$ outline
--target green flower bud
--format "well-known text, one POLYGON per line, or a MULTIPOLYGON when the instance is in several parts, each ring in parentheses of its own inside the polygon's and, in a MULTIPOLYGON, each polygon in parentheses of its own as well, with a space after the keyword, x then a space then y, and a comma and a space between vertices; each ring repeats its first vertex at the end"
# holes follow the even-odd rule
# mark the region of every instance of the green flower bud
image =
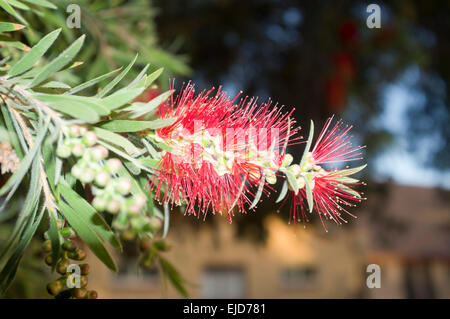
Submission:
POLYGON ((79 131, 80 135, 84 136, 88 131, 88 129, 84 126, 80 126, 79 131))
POLYGON ((74 165, 71 170, 71 174, 76 178, 80 178, 82 173, 83 173, 83 171, 81 167, 77 165, 74 165))
POLYGON ((120 178, 117 183, 116 186, 117 191, 121 194, 124 195, 130 194, 129 193, 131 189, 131 183, 130 179, 126 178, 120 178))
POLYGON ((87 146, 91 146, 95 144, 97 141, 97 136, 94 132, 90 131, 89 131, 85 133, 83 138, 82 139, 82 143, 87 146))
POLYGON ((99 186, 104 187, 109 182, 110 178, 110 174, 105 171, 101 171, 96 175, 95 179, 95 183, 99 186))
POLYGON ((130 216, 136 216, 140 214, 142 210, 142 207, 136 204, 132 204, 128 206, 127 211, 130 216))
POLYGON ((98 211, 104 211, 107 205, 107 203, 103 198, 96 196, 98 197, 95 197, 92 203, 93 207, 98 211))
POLYGON ((122 240, 127 241, 132 241, 136 237, 135 233, 132 233, 134 232, 128 230, 128 231, 123 232, 121 235, 122 240))
POLYGON ((105 159, 108 155, 108 150, 104 147, 100 145, 101 146, 97 146, 91 149, 92 158, 97 161, 105 159))
POLYGON ((80 276, 80 286, 81 288, 85 288, 86 287, 88 283, 88 279, 87 276, 80 276))
POLYGON ((51 266, 53 263, 53 258, 49 255, 45 257, 45 263, 49 266, 51 266))
POLYGON ((76 234, 74 230, 71 227, 68 227, 61 229, 60 232, 61 235, 67 238, 71 238, 76 237, 76 234))
POLYGON ((135 204, 141 207, 142 207, 146 204, 147 200, 147 198, 142 194, 136 194, 138 195, 134 195, 132 198, 135 204))
POLYGON ((85 151, 85 147, 80 143, 75 143, 72 147, 72 149, 71 150, 73 155, 77 157, 81 157, 84 153, 85 151))
POLYGON ((125 212, 121 212, 117 217, 112 224, 113 228, 120 231, 125 230, 128 226, 128 217, 126 213, 125 212))
POLYGON ((148 225, 149 226, 151 231, 154 232, 156 232, 160 230, 162 226, 162 220, 156 217, 151 217, 153 218, 150 218, 148 225))
POLYGON ((91 169, 85 169, 82 173, 80 177, 79 178, 81 182, 86 183, 90 183, 94 180, 95 176, 95 174, 93 170, 91 169))
POLYGON ((114 199, 107 203, 107 205, 106 209, 109 213, 114 214, 115 214, 119 212, 121 205, 120 201, 114 199))
POLYGON ((84 260, 86 257, 86 253, 80 249, 76 249, 76 250, 72 252, 68 252, 67 256, 71 259, 79 261, 84 260))
POLYGON ((266 180, 267 183, 270 184, 276 184, 277 180, 277 178, 275 174, 271 171, 270 173, 265 176, 266 180))
POLYGON ((62 144, 60 144, 57 148, 56 153, 58 157, 65 158, 69 157, 71 154, 71 148, 69 146, 62 144))
POLYGON ((282 167, 286 167, 290 165, 291 164, 293 160, 293 156, 290 154, 286 154, 284 157, 282 164, 282 167))
POLYGON ((109 159, 106 164, 106 168, 107 168, 109 172, 114 174, 118 172, 122 166, 122 162, 119 159, 115 158, 111 158, 113 159, 109 159))
POLYGON ((78 137, 80 134, 80 127, 77 125, 73 125, 69 128, 69 132, 72 137, 78 137))
POLYGON ((300 165, 296 164, 293 165, 288 167, 288 169, 294 176, 299 177, 301 173, 301 169, 300 165))
POLYGON ((61 259, 57 264, 56 266, 56 270, 59 274, 64 275, 67 273, 67 268, 69 265, 69 261, 66 259, 61 259))

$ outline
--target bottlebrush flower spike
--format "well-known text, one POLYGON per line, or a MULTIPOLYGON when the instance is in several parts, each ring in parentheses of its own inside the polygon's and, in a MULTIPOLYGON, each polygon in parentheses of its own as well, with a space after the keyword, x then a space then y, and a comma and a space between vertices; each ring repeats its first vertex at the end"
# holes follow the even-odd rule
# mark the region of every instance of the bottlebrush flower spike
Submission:
POLYGON ((364 183, 348 176, 365 169, 366 165, 351 169, 347 167, 343 169, 326 169, 319 165, 331 163, 360 160, 362 147, 352 145, 350 131, 352 126, 344 125, 341 120, 331 127, 333 116, 326 121, 326 122, 311 152, 309 150, 313 134, 313 124, 310 131, 310 135, 301 164, 283 168, 288 177, 289 187, 293 192, 293 198, 291 206, 290 219, 297 221, 308 221, 306 211, 312 212, 314 207, 317 211, 324 227, 326 229, 323 218, 333 220, 338 224, 346 223, 342 212, 354 217, 345 207, 351 207, 362 200, 361 194, 351 188, 364 183))
POLYGON ((188 84, 175 99, 173 95, 168 102, 160 106, 158 113, 160 118, 175 118, 175 122, 169 126, 159 129, 153 134, 147 135, 147 139, 155 143, 163 143, 167 150, 163 151, 154 175, 149 182, 151 189, 155 191, 156 198, 163 202, 177 205, 186 204, 186 214, 198 216, 203 213, 205 218, 208 211, 217 212, 227 212, 230 223, 233 208, 237 207, 239 211, 244 212, 244 204, 255 206, 262 192, 268 193, 271 188, 269 184, 276 183, 276 173, 285 159, 285 150, 288 143, 297 139, 290 139, 298 130, 291 127, 296 123, 290 117, 293 111, 286 113, 282 112, 282 107, 272 106, 270 102, 258 105, 256 98, 245 98, 236 103, 239 94, 231 99, 220 89, 212 96, 213 89, 195 95, 194 85, 188 84))

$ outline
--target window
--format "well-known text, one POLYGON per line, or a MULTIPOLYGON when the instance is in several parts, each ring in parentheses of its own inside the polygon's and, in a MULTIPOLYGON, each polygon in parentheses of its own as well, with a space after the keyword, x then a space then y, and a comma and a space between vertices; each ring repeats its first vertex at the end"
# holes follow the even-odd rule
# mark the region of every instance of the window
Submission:
POLYGON ((305 288, 309 288, 315 284, 317 275, 317 269, 312 266, 300 266, 296 267, 289 267, 282 270, 282 282, 283 286, 290 289, 305 288))
POLYGON ((235 267, 210 267, 205 270, 202 277, 202 293, 204 298, 219 298, 223 299, 236 298, 244 298, 245 294, 245 276, 242 269, 235 267))

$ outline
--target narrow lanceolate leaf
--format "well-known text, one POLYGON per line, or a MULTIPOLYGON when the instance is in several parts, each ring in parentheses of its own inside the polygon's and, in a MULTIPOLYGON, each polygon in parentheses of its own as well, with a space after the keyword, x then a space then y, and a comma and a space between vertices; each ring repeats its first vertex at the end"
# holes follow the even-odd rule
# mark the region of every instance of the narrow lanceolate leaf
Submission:
POLYGON ((314 204, 313 201, 313 197, 312 190, 310 184, 310 179, 306 177, 304 177, 305 181, 305 189, 307 200, 308 206, 309 208, 309 212, 312 212, 314 204))
POLYGON ((299 186, 296 179, 295 175, 288 171, 286 171, 284 172, 287 178, 287 180, 293 191, 294 191, 295 195, 297 195, 299 190, 299 186))
POLYGON ((109 110, 113 110, 127 104, 133 100, 137 97, 143 92, 144 88, 145 87, 139 87, 141 88, 136 88, 124 90, 121 90, 103 99, 102 102, 109 110))
POLYGON ((155 110, 156 110, 157 107, 163 103, 170 97, 173 92, 173 90, 169 90, 169 91, 163 93, 154 98, 150 101, 146 103, 134 103, 130 106, 123 110, 128 111, 132 112, 130 118, 137 118, 144 115, 148 114, 155 110))
POLYGON ((255 195, 255 197, 249 209, 253 209, 258 203, 262 195, 265 183, 265 178, 264 175, 261 179, 258 189, 255 195))
POLYGON ((151 121, 144 121, 122 120, 115 120, 104 123, 100 125, 101 128, 115 132, 133 132, 140 131, 148 129, 157 129, 165 127, 172 124, 176 119, 158 119, 151 121))
POLYGON ((146 79, 145 86, 146 87, 150 86, 162 73, 164 69, 165 68, 159 68, 159 69, 155 71, 149 75, 148 75, 146 79))
POLYGON ((169 228, 170 218, 170 212, 169 208, 168 203, 164 203, 164 217, 163 234, 163 238, 165 238, 167 236, 169 228))
POLYGON ((332 172, 331 174, 335 174, 338 176, 346 176, 350 175, 355 174, 364 169, 367 165, 367 164, 354 168, 338 170, 336 172, 332 172))
POLYGON ((110 131, 97 127, 93 127, 94 131, 100 139, 101 139, 107 142, 123 148, 125 151, 131 155, 138 153, 139 151, 128 139, 120 135, 110 131))
POLYGON ((59 187, 61 194, 64 198, 69 204, 78 214, 82 218, 86 221, 95 232, 103 239, 108 242, 113 246, 118 249, 122 249, 120 242, 106 222, 96 211, 90 204, 63 182, 59 182, 59 187))
POLYGON ((57 7, 53 4, 50 2, 46 0, 23 0, 23 1, 34 4, 51 9, 57 9, 57 7))
POLYGON ((287 181, 284 181, 281 191, 276 201, 276 203, 278 203, 282 201, 285 197, 288 192, 288 185, 287 181))
POLYGON ((30 69, 45 53, 53 43, 60 33, 62 29, 58 29, 48 34, 43 38, 12 67, 8 74, 11 77, 15 76, 24 72, 30 69))
POLYGON ((99 99, 88 97, 71 95, 49 94, 45 94, 39 93, 34 95, 38 99, 49 104, 53 108, 60 110, 64 113, 63 109, 67 109, 67 110, 86 107, 90 109, 96 113, 100 116, 104 116, 109 115, 110 112, 99 99))
POLYGON ((110 269, 116 272, 117 271, 117 267, 115 263, 98 234, 91 228, 91 223, 87 221, 79 214, 80 212, 76 212, 68 205, 60 200, 59 207, 62 213, 69 223, 80 237, 83 241, 100 260, 110 269))
POLYGON ((119 68, 117 69, 90 80, 75 87, 64 93, 68 95, 73 94, 74 94, 85 89, 97 84, 98 83, 108 78, 118 72, 121 68, 119 68))
POLYGON ((132 62, 115 78, 109 83, 105 86, 103 90, 100 91, 97 95, 97 96, 101 98, 103 97, 113 89, 125 76, 129 71, 136 61, 138 55, 136 55, 132 62))
POLYGON ((307 157, 307 155, 311 146, 312 141, 314 133, 314 124, 312 120, 311 119, 309 135, 305 148, 300 164, 301 167, 303 163, 304 163, 307 157))
POLYGON ((50 63, 34 78, 29 87, 33 87, 44 81, 50 76, 54 73, 59 71, 65 66, 74 58, 81 48, 85 39, 85 35, 82 35, 71 45, 50 63))
POLYGON ((7 32, 20 30, 24 28, 25 28, 25 26, 21 24, 6 22, 0 22, 0 32, 7 32))
POLYGON ((11 5, 5 0, 0 0, 0 7, 1 7, 8 13, 16 17, 17 13, 11 5))

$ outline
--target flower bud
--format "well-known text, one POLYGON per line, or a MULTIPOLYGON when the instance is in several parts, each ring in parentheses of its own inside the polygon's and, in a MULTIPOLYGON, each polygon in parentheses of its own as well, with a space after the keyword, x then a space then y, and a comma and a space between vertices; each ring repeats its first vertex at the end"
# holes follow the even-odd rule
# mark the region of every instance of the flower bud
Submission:
POLYGON ((136 204, 132 204, 128 206, 127 210, 128 214, 132 216, 136 216, 139 215, 142 209, 142 207, 136 204))
POLYGON ((109 153, 107 149, 103 146, 99 145, 91 149, 92 158, 97 161, 104 159, 108 156, 109 153))
POLYGON ((90 183, 94 180, 95 176, 95 174, 93 170, 91 169, 85 169, 82 173, 80 177, 79 178, 81 182, 86 183, 90 183))
POLYGON ((140 240, 139 245, 140 251, 143 252, 148 251, 152 246, 152 241, 148 238, 142 238, 144 239, 140 240))
POLYGON ((89 131, 85 133, 83 138, 82 139, 82 143, 87 146, 91 146, 95 144, 97 141, 97 136, 94 132, 90 131, 89 131))
POLYGON ((76 234, 74 230, 71 227, 68 227, 61 229, 60 232, 61 235, 67 238, 71 238, 76 237, 76 234))
POLYGON ((61 291, 63 287, 61 282, 58 280, 53 282, 52 282, 47 285, 47 290, 49 294, 55 296, 61 291))
POLYGON ((62 144, 60 144, 57 148, 56 153, 58 157, 65 158, 69 157, 71 154, 71 148, 69 146, 62 144))
POLYGON ((82 168, 80 166, 76 165, 74 165, 71 170, 71 174, 76 178, 80 178, 83 172, 82 168))
POLYGON ((53 258, 49 255, 45 257, 45 263, 49 266, 51 266, 53 263, 53 258))
POLYGON ((138 195, 134 195, 133 198, 134 203, 139 206, 142 207, 146 204, 147 200, 147 198, 142 194, 136 194, 138 195))
POLYGON ((74 242, 70 240, 69 240, 65 242, 64 242, 62 246, 63 249, 67 251, 71 251, 71 252, 75 251, 77 247, 75 243, 76 242, 74 242))
POLYGON ((84 288, 74 288, 71 293, 72 297, 76 299, 83 299, 87 297, 87 290, 84 288))
POLYGON ((43 243, 42 248, 44 252, 50 252, 52 251, 51 242, 50 240, 47 240, 43 243))
POLYGON ((89 274, 89 270, 90 270, 89 264, 85 263, 79 265, 80 269, 81 275, 87 275, 89 274))
POLYGON ((282 163, 282 167, 286 167, 290 165, 291 164, 293 160, 293 156, 289 153, 285 155, 282 163))
POLYGON ((72 147, 72 154, 77 157, 81 157, 84 153, 85 151, 85 147, 80 143, 75 143, 72 147))
POLYGON ((69 261, 66 259, 61 259, 57 264, 56 266, 56 270, 59 274, 64 275, 67 273, 67 268, 69 265, 69 261))
POLYGON ((94 290, 90 290, 92 291, 88 291, 87 294, 87 299, 97 299, 98 297, 98 295, 96 291, 94 290))
POLYGON ((106 209, 109 213, 114 214, 115 214, 119 212, 121 205, 120 201, 114 199, 107 203, 107 205, 106 209))
POLYGON ((301 169, 300 165, 296 164, 293 165, 289 167, 288 168, 288 169, 294 176, 299 177, 301 173, 301 169))
POLYGON ((126 213, 124 212, 123 212, 119 214, 115 220, 114 220, 112 225, 114 229, 121 231, 126 229, 128 226, 128 217, 126 213))
POLYGON ((80 126, 79 131, 80 135, 84 136, 88 131, 88 129, 84 126, 80 126))
POLYGON ((98 211, 104 211, 106 207, 107 203, 103 198, 96 196, 98 197, 95 197, 92 203, 93 207, 98 211))
POLYGON ((109 182, 110 178, 110 174, 105 171, 101 171, 96 175, 95 179, 95 183, 99 186, 104 187, 109 182))
POLYGON ((86 256, 86 253, 80 249, 76 249, 75 251, 69 252, 68 252, 67 256, 71 259, 79 261, 84 260, 86 256))
POLYGON ((73 125, 69 128, 69 132, 72 137, 78 137, 80 134, 80 127, 77 125, 73 125))
POLYGON ((149 226, 151 231, 154 232, 155 232, 161 229, 163 222, 162 224, 162 220, 156 217, 151 217, 153 218, 150 218, 148 225, 149 226))
POLYGON ((121 235, 122 240, 126 241, 130 241, 134 239, 136 235, 131 231, 127 230, 129 231, 124 231, 121 235))
POLYGON ((118 172, 122 166, 122 162, 118 159, 116 158, 112 158, 107 161, 106 166, 109 171, 109 172, 114 174, 118 172))
POLYGON ((120 178, 117 183, 116 187, 117 191, 121 194, 124 195, 130 194, 129 193, 131 189, 131 181, 127 178, 120 178))

